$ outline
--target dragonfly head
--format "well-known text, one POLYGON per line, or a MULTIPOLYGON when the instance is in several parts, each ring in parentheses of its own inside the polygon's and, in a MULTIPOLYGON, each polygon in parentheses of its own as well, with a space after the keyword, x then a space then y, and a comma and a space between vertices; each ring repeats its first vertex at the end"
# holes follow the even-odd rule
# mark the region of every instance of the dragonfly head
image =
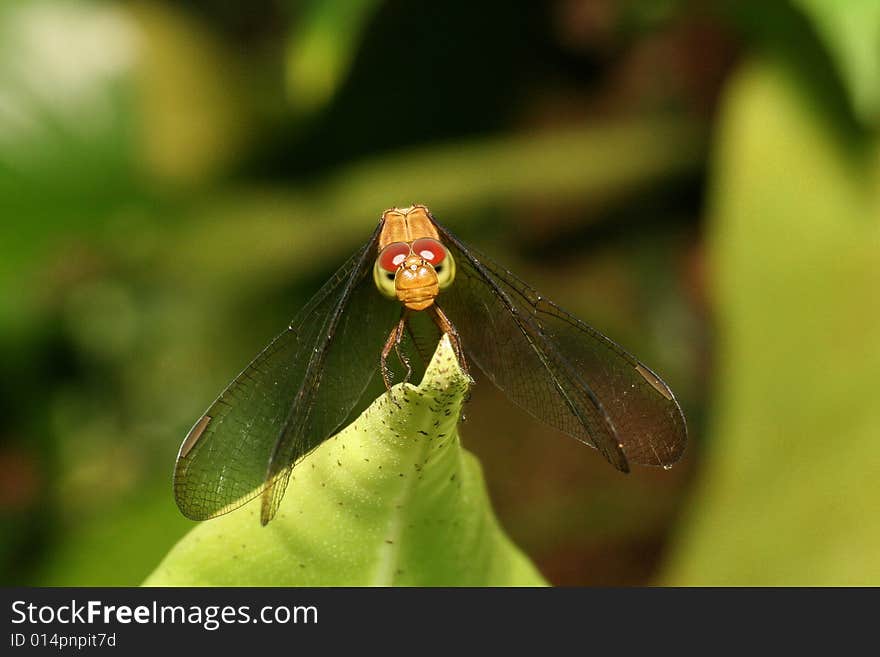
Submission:
POLYGON ((432 304, 439 293, 451 283, 455 272, 455 264, 450 252, 438 241, 431 238, 422 238, 409 242, 398 242, 390 244, 381 251, 374 266, 374 281, 379 291, 386 297, 400 301, 408 309, 417 311, 426 309, 432 304))

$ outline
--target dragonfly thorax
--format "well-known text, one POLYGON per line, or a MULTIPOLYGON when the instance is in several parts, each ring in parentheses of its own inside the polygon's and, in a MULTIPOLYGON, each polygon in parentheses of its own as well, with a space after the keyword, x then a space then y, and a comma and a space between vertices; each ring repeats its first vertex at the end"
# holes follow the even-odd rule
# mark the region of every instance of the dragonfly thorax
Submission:
POLYGON ((425 206, 415 205, 408 208, 392 208, 385 211, 381 219, 382 226, 379 238, 379 251, 383 250, 389 245, 395 243, 411 243, 418 239, 423 238, 439 239, 438 233, 431 219, 430 212, 425 206))

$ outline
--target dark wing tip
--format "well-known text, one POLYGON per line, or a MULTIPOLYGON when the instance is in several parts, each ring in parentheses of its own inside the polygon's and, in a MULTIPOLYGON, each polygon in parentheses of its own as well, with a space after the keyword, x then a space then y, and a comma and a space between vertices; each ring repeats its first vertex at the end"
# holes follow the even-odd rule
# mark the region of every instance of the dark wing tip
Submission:
POLYGON ((636 371, 659 393, 669 401, 674 401, 674 396, 668 385, 654 372, 649 368, 640 362, 638 362, 635 367, 636 371))
POLYGON ((659 375, 639 361, 635 367, 640 376, 658 393, 664 398, 668 416, 668 425, 666 434, 659 443, 662 453, 658 453, 652 442, 648 443, 654 458, 644 464, 667 468, 667 469, 680 460, 685 452, 688 440, 687 423, 683 412, 671 389, 659 375))
POLYGON ((195 445, 208 427, 213 418, 209 415, 205 414, 196 422, 187 434, 181 445, 178 455, 178 463, 181 459, 185 459, 195 445))

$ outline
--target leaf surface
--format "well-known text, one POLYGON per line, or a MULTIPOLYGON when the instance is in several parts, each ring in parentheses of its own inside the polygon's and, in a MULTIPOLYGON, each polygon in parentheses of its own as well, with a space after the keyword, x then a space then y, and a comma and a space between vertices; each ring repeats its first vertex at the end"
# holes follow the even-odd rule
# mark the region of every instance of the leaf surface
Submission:
POLYGON ((297 463, 275 520, 261 528, 258 504, 250 504, 216 519, 199 524, 176 545, 144 584, 151 586, 329 586, 414 585, 418 586, 545 585, 540 574, 503 532, 491 508, 478 460, 461 447, 457 425, 470 380, 459 367, 447 339, 443 338, 420 385, 400 384, 378 398, 358 419, 297 463))

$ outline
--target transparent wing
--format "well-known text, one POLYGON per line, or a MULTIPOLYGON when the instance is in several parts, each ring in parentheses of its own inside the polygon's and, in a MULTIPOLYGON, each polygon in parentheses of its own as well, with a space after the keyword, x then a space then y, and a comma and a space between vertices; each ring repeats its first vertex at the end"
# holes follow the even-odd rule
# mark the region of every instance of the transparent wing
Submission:
POLYGON ((368 243, 336 272, 283 332, 273 340, 224 391, 192 428, 180 448, 174 475, 175 501, 185 516, 199 521, 225 513, 270 490, 273 495, 284 494, 273 482, 299 458, 328 438, 358 405, 365 388, 377 370, 381 348, 400 312, 398 305, 386 300, 376 291, 370 274, 378 237, 378 228, 368 243))
POLYGON ((533 416, 585 443, 597 448, 612 465, 626 472, 630 461, 640 464, 667 466, 679 459, 687 442, 686 422, 672 391, 656 374, 613 341, 558 307, 511 274, 466 246, 439 223, 436 228, 458 264, 455 282, 437 298, 458 331, 467 354, 502 391, 533 416))

